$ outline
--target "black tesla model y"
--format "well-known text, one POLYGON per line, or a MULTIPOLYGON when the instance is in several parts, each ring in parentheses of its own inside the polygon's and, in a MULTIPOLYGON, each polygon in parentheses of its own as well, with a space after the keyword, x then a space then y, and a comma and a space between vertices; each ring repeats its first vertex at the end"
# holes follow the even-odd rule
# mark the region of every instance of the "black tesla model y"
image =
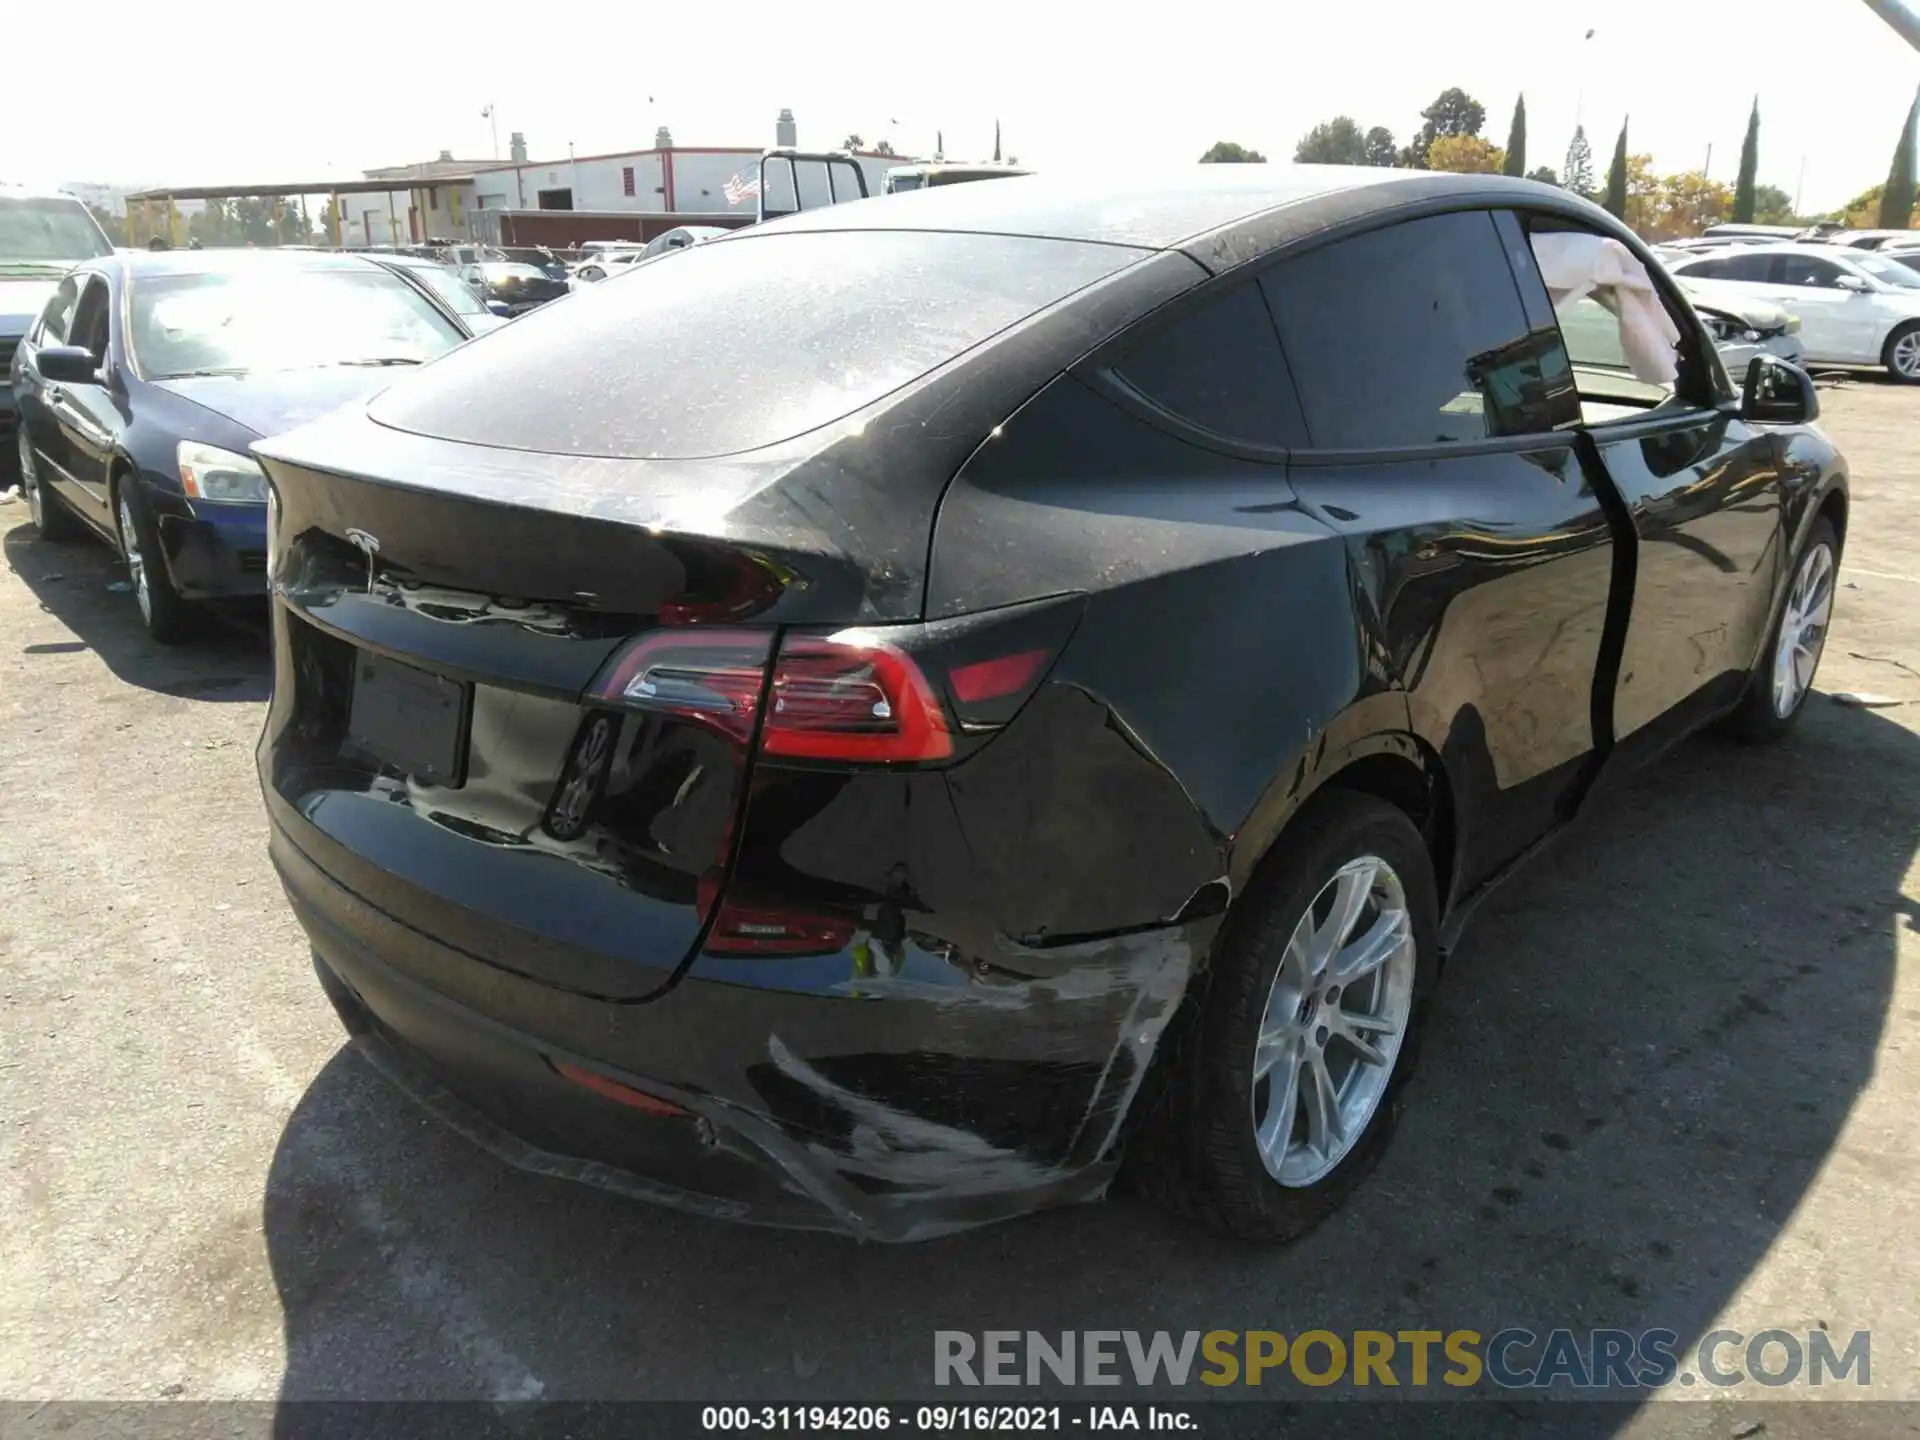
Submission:
POLYGON ((1217 165, 1152 184, 1020 178, 818 209, 655 261, 404 376, 381 396, 256 447, 270 475, 276 686, 258 757, 277 864, 345 1025, 388 1072, 504 1157, 713 1214, 907 1240, 1102 1192, 1122 1164, 1159 1200, 1235 1234, 1286 1238, 1326 1215, 1377 1157, 1392 1125, 1446 950, 1476 897, 1626 773, 1709 721, 1753 739, 1782 735, 1803 706, 1824 639, 1847 514, 1844 476, 1803 373, 1765 356, 1735 386, 1689 306, 1630 231, 1565 191, 1493 176, 1217 165))

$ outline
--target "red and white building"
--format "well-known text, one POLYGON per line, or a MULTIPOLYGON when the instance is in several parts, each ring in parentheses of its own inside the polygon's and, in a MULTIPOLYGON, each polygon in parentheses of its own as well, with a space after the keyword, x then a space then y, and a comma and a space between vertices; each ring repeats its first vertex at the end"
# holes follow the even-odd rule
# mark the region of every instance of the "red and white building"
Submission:
MULTIPOLYGON (((569 246, 591 239, 647 239, 680 225, 742 225, 757 218, 761 147, 688 147, 675 145, 669 130, 661 126, 650 149, 532 161, 522 135, 514 133, 507 163, 454 160, 444 152, 438 161, 366 172, 368 180, 407 180, 404 208, 381 196, 344 197, 342 242, 354 246, 438 239, 486 241, 501 244, 569 246)), ((886 172, 910 158, 862 151, 856 155, 871 194, 881 194, 886 172)), ((827 202, 826 182, 820 166, 800 166, 801 198, 808 207, 827 202)), ((774 204, 793 208, 789 169, 777 163, 767 167, 774 204)), ((775 127, 774 145, 796 146, 796 127, 790 111, 782 111, 775 127)), ((849 177, 836 176, 843 200, 849 177)))

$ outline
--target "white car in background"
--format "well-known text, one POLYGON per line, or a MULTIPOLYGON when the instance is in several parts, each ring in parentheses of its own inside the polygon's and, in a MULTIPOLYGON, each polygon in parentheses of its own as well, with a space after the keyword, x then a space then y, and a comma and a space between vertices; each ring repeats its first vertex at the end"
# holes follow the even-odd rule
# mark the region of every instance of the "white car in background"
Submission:
POLYGON ((1920 272, 1876 252, 1815 243, 1735 248, 1684 258, 1668 266, 1678 281, 1707 303, 1759 300, 1778 306, 1799 317, 1807 361, 1816 364, 1884 367, 1896 380, 1920 385, 1920 272))
POLYGON ((1679 286, 1702 319, 1734 384, 1742 383, 1751 360, 1761 354, 1771 354, 1797 365, 1804 365, 1806 355, 1799 318, 1768 302, 1705 293, 1696 282, 1678 279, 1679 286))
POLYGON ((645 248, 637 243, 631 246, 592 248, 574 268, 569 275, 570 280, 592 283, 603 280, 643 258, 645 248))

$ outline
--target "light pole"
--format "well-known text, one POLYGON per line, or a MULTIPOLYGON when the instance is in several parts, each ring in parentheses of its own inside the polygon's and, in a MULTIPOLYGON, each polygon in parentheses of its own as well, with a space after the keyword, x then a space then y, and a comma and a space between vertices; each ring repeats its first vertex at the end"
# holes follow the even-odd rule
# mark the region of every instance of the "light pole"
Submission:
POLYGON ((497 162, 499 158, 497 127, 497 122, 494 103, 490 101, 482 110, 481 115, 489 121, 492 141, 492 158, 497 162))

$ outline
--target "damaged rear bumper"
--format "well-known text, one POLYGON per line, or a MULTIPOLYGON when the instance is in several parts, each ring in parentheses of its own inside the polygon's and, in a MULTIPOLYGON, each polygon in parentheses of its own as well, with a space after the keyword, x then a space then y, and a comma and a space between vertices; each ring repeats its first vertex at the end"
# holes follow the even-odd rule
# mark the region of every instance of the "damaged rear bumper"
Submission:
POLYGON ((856 974, 830 995, 689 977, 651 1003, 619 1003, 573 994, 485 964, 413 930, 338 885, 276 824, 271 851, 295 910, 311 939, 322 982, 362 1052, 404 1089, 469 1138, 514 1165, 723 1219, 834 1231, 876 1241, 912 1241, 1102 1194, 1117 1162, 1121 1129, 1159 1040, 1219 922, 1216 917, 1044 951, 1045 976, 946 986, 856 974), (664 1102, 665 1114, 635 1108, 566 1078, 556 1066, 586 1071, 664 1102))

